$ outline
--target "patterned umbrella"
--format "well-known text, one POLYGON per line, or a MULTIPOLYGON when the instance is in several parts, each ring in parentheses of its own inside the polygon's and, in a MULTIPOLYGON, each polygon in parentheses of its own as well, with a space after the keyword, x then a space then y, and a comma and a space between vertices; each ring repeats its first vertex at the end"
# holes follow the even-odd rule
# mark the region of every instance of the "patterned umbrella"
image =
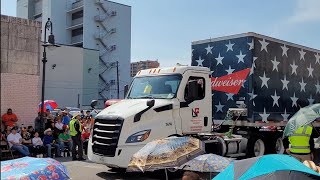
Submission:
POLYGON ((67 170, 66 167, 59 162, 53 159, 49 158, 37 158, 25 157, 17 159, 13 160, 3 161, 1 163, 1 179, 5 179, 10 180, 8 179, 32 180, 34 179, 39 180, 50 180, 48 179, 64 180, 69 179, 69 175, 67 170))
POLYGON ((202 142, 196 138, 188 137, 170 137, 163 139, 157 140, 147 143, 143 148, 133 155, 127 169, 128 172, 152 171, 162 169, 180 167, 181 165, 199 155, 204 153, 203 146, 202 142))
POLYGON ((316 104, 314 104, 300 109, 295 115, 291 117, 286 126, 283 135, 283 137, 289 136, 295 132, 299 127, 309 124, 314 121, 318 118, 320 117, 320 103, 316 104))
POLYGON ((203 154, 205 155, 201 155, 189 161, 181 166, 182 169, 191 171, 206 172, 221 172, 234 160, 217 155, 213 154, 203 154))
MULTIPOLYGON (((59 106, 58 105, 54 100, 45 100, 44 103, 45 107, 44 105, 45 109, 44 110, 45 113, 46 109, 49 109, 50 111, 55 109, 59 106)), ((42 103, 40 101, 39 108, 39 112, 41 112, 42 103)))

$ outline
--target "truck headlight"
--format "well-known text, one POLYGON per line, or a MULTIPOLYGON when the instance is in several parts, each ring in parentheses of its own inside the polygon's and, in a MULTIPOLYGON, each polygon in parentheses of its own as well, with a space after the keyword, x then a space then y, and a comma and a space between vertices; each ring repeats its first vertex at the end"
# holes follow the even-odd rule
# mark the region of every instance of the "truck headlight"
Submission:
POLYGON ((151 130, 151 129, 147 130, 140 131, 131 135, 127 138, 126 143, 131 143, 142 142, 148 138, 150 134, 151 130))

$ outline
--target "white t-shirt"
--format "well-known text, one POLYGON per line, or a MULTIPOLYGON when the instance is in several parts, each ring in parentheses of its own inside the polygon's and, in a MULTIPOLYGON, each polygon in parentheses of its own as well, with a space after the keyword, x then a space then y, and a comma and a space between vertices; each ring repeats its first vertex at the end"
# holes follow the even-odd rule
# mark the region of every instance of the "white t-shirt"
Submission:
POLYGON ((21 135, 18 133, 14 134, 10 133, 7 138, 7 139, 9 143, 10 148, 11 148, 13 144, 9 141, 13 141, 15 143, 20 143, 20 141, 18 140, 22 139, 21 135))
POLYGON ((63 125, 65 124, 61 123, 58 123, 58 121, 55 125, 55 127, 59 129, 59 130, 63 130, 63 125))
POLYGON ((40 137, 34 137, 32 140, 33 147, 34 146, 38 146, 38 145, 42 146, 43 144, 43 143, 40 137))

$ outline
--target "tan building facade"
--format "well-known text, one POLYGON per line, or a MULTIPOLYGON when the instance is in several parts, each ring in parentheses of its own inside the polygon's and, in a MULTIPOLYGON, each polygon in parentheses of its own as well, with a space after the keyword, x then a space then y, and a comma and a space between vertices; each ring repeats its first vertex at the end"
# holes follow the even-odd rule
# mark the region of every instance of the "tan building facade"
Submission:
POLYGON ((1 74, 0 72, 1 80, 1 103, 0 110, 2 115, 6 112, 8 108, 12 108, 13 112, 18 116, 18 126, 23 124, 25 126, 34 124, 34 120, 37 115, 37 111, 40 100, 40 50, 41 22, 13 17, 1 15, 1 74))
POLYGON ((132 62, 131 65, 131 77, 134 77, 140 70, 152 68, 158 68, 160 65, 160 63, 156 60, 157 61, 147 60, 146 61, 132 62))

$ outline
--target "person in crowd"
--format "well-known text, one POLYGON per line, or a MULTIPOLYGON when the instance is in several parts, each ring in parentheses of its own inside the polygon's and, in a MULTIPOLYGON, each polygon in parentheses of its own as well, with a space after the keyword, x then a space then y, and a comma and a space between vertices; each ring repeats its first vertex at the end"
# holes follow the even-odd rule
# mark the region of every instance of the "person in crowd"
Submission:
POLYGON ((86 115, 84 119, 86 119, 86 126, 90 128, 92 127, 93 123, 94 120, 92 115, 89 113, 91 113, 88 109, 86 112, 86 115))
POLYGON ((45 153, 45 147, 43 146, 43 142, 39 136, 39 133, 36 131, 34 134, 34 138, 32 139, 33 149, 34 147, 34 152, 37 158, 42 158, 44 153, 45 153))
POLYGON ((33 127, 32 126, 28 126, 28 132, 30 135, 31 139, 34 137, 35 131, 33 127))
POLYGON ((18 128, 14 127, 11 129, 11 133, 8 135, 7 140, 9 143, 9 147, 13 150, 15 150, 22 154, 24 156, 29 156, 30 154, 28 147, 22 144, 22 138, 20 134, 18 132, 17 134, 17 129, 18 128))
POLYGON ((72 140, 70 134, 68 133, 69 131, 68 129, 64 129, 64 131, 62 134, 61 132, 59 136, 60 146, 63 151, 65 147, 65 145, 68 145, 70 152, 72 149, 72 140))
POLYGON ((80 120, 80 113, 74 113, 72 120, 70 122, 70 133, 72 140, 73 144, 72 151, 72 160, 85 160, 85 158, 83 158, 83 143, 81 138, 81 134, 82 130, 80 120), (76 147, 78 147, 78 159, 76 156, 76 147))
POLYGON ((2 132, 3 136, 3 139, 6 140, 8 136, 11 132, 12 127, 10 126, 6 126, 4 131, 2 132))
POLYGON ((13 127, 17 125, 18 119, 16 115, 16 114, 13 113, 11 108, 9 108, 6 113, 2 115, 2 121, 6 127, 7 126, 13 127))
POLYGON ((70 117, 68 115, 68 111, 66 110, 63 111, 62 123, 65 125, 69 126, 70 122, 70 117))
POLYGON ((22 144, 28 147, 29 151, 30 152, 32 153, 33 152, 33 148, 31 136, 29 132, 28 132, 26 127, 22 127, 24 128, 21 128, 22 144))
POLYGON ((83 110, 81 110, 80 113, 81 113, 80 118, 81 120, 84 119, 85 115, 83 110))
POLYGON ((44 131, 44 133, 45 135, 43 139, 43 143, 44 145, 47 149, 47 153, 48 157, 52 157, 51 154, 52 147, 55 147, 56 151, 56 157, 62 157, 61 154, 60 145, 57 143, 55 141, 52 135, 52 131, 51 128, 49 128, 44 131))
POLYGON ((50 110, 48 109, 46 109, 45 115, 46 113, 47 122, 50 121, 54 121, 54 119, 53 115, 52 115, 50 110))
POLYGON ((55 123, 53 119, 48 118, 46 123, 45 124, 45 129, 52 128, 52 130, 55 126, 55 123))
POLYGON ((42 118, 41 120, 41 114, 42 113, 38 112, 38 115, 35 119, 35 123, 34 121, 35 125, 35 131, 39 132, 40 137, 43 137, 43 133, 45 129, 45 118, 42 118))
POLYGON ((86 154, 87 151, 89 138, 90 136, 90 129, 91 128, 85 127, 83 133, 82 131, 82 135, 81 135, 83 143, 83 147, 85 151, 86 154))
POLYGON ((313 160, 313 156, 312 153, 314 150, 314 136, 317 134, 313 133, 312 134, 313 128, 311 124, 307 124, 309 125, 302 126, 295 131, 290 137, 289 135, 289 140, 290 144, 289 149, 286 150, 286 152, 290 155, 294 157, 300 161, 303 162, 306 160, 313 160))
POLYGON ((189 171, 185 171, 187 172, 184 172, 182 179, 183 180, 200 180, 200 177, 197 173, 189 171))
POLYGON ((58 137, 61 133, 63 133, 65 128, 68 128, 62 123, 62 119, 60 115, 56 116, 55 128, 54 130, 57 134, 58 137))
POLYGON ((90 120, 92 119, 92 115, 90 114, 91 112, 92 111, 88 110, 87 109, 86 114, 84 117, 85 119, 90 120))

